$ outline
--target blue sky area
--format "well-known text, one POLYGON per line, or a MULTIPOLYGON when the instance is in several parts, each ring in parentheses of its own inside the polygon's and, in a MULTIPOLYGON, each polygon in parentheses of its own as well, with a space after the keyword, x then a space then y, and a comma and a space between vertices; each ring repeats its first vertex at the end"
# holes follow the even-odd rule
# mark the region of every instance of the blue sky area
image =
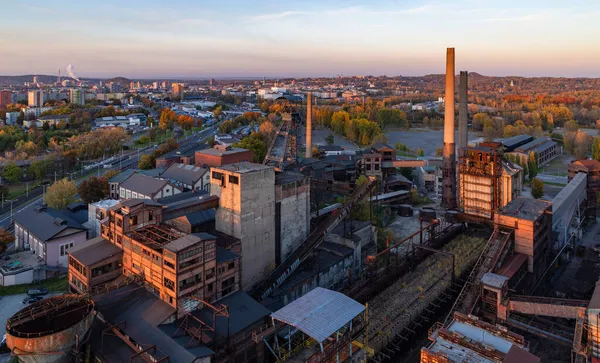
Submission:
POLYGON ((255 0, 235 1, 147 1, 34 1, 3 1, 0 17, 0 74, 56 74, 58 69, 72 63, 77 74, 84 77, 221 77, 254 76, 260 77, 362 75, 419 75, 444 72, 445 47, 456 47, 457 68, 488 75, 557 76, 577 76, 600 77, 600 1, 507 0, 503 1, 470 0, 454 1, 317 1, 255 0))

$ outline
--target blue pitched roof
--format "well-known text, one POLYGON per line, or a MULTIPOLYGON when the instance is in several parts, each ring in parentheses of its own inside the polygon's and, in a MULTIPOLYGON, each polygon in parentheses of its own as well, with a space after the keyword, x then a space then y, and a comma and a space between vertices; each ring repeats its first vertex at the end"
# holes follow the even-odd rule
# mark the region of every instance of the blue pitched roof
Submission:
POLYGON ((14 221, 27 230, 43 243, 51 239, 58 234, 69 228, 84 230, 86 230, 86 228, 62 211, 40 206, 31 206, 19 212, 13 216, 14 221))

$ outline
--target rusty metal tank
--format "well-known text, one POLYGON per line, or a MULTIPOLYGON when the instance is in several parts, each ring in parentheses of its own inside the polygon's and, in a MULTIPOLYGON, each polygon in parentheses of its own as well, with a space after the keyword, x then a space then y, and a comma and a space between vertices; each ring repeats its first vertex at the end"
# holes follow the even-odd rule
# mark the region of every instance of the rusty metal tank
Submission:
POLYGON ((84 339, 92 324, 95 315, 94 304, 92 300, 85 296, 73 294, 64 295, 48 298, 32 304, 21 310, 6 321, 6 344, 11 350, 13 355, 18 357, 20 362, 31 363, 56 363, 69 362, 73 357, 73 352, 84 339))

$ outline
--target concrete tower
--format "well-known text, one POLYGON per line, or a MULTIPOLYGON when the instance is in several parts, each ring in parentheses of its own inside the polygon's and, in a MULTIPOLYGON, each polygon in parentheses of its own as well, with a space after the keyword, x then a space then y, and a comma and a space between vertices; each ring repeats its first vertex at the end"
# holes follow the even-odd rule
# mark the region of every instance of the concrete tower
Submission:
POLYGON ((306 158, 312 158, 312 96, 311 92, 307 92, 307 104, 306 127, 306 152, 305 154, 306 158))
POLYGON ((454 118, 455 106, 455 88, 454 84, 455 76, 455 55, 454 48, 447 48, 446 67, 445 109, 444 132, 443 159, 443 176, 442 205, 446 208, 451 209, 456 208, 457 204, 456 187, 456 168, 455 145, 455 122, 454 118))
POLYGON ((459 157, 461 154, 461 149, 467 147, 468 141, 468 71, 460 71, 459 98, 459 106, 458 135, 458 139, 459 157))

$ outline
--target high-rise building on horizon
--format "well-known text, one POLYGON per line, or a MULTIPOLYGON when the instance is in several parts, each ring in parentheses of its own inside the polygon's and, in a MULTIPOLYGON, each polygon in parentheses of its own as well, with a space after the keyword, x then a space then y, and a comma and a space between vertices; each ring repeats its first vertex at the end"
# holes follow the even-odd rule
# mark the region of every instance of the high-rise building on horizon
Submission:
POLYGON ((34 90, 28 92, 28 106, 31 107, 39 107, 43 106, 44 100, 44 94, 42 90, 34 90))
POLYGON ((184 90, 185 84, 183 83, 174 83, 172 84, 173 90, 173 95, 174 97, 178 97, 181 100, 183 100, 184 96, 184 90))
POLYGON ((70 92, 70 102, 71 104, 84 105, 85 103, 85 93, 83 89, 71 89, 70 92))
POLYGON ((5 90, 0 90, 0 110, 2 109, 6 109, 7 105, 11 103, 12 93, 11 91, 5 90))

